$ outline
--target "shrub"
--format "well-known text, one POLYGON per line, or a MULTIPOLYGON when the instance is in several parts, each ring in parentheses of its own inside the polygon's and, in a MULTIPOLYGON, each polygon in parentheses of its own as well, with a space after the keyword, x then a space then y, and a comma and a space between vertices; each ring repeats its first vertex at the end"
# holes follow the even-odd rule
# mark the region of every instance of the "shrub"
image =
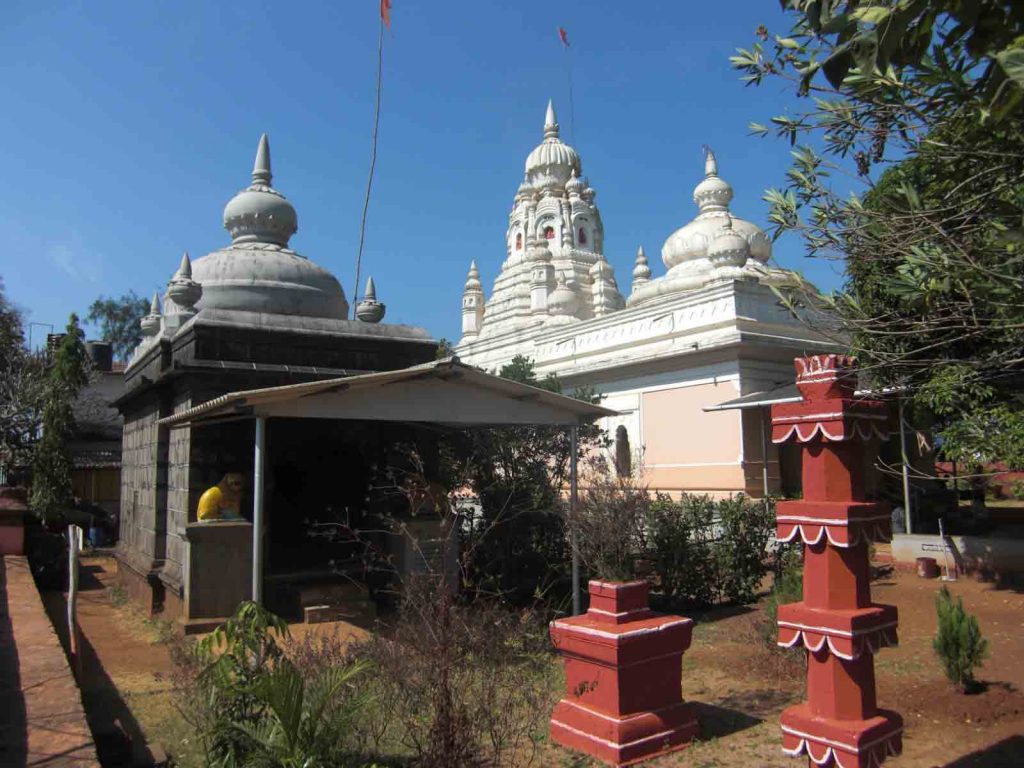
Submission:
POLYGON ((796 546, 787 546, 780 552, 779 567, 773 586, 764 602, 764 619, 762 633, 765 644, 772 648, 777 648, 777 624, 778 606, 803 600, 803 584, 802 545, 796 546))
POLYGON ((708 496, 684 494, 678 502, 660 495, 648 507, 644 528, 644 538, 663 598, 669 606, 685 604, 708 606, 720 601, 743 603, 754 601, 759 584, 770 569, 767 545, 774 527, 774 506, 741 494, 729 499, 715 500, 708 496))
POLYGON ((599 470, 587 476, 586 490, 580 497, 575 515, 569 523, 575 529, 581 558, 594 578, 613 581, 627 581, 637 577, 637 559, 643 548, 644 522, 649 514, 651 500, 646 488, 637 486, 629 476, 612 477, 599 470))
POLYGON ((318 668, 305 673, 283 653, 280 642, 289 636, 285 621, 255 603, 245 601, 227 622, 197 644, 179 651, 178 709, 184 718, 194 729, 203 753, 203 764, 223 768, 247 766, 323 768, 356 764, 349 733, 362 704, 351 692, 351 680, 363 670, 360 664, 318 668))
POLYGON ((936 598, 938 629, 933 645, 948 679, 962 692, 967 692, 976 686, 973 674, 974 669, 981 665, 988 652, 988 642, 983 638, 976 618, 964 610, 962 598, 957 598, 955 602, 947 587, 943 586, 936 598))
POLYGON ((407 582, 400 612, 389 636, 374 635, 353 649, 352 658, 364 660, 373 665, 373 674, 363 676, 357 685, 374 701, 356 729, 369 754, 396 754, 418 766, 519 766, 533 764, 553 703, 550 648, 544 625, 530 612, 513 612, 482 598, 468 605, 457 602, 440 577, 423 573, 407 582))
POLYGON ((730 602, 745 603, 753 601, 762 580, 768 571, 767 554, 767 545, 774 528, 775 518, 774 506, 753 500, 741 493, 732 498, 719 501, 717 507, 720 529, 715 549, 721 596, 730 602))

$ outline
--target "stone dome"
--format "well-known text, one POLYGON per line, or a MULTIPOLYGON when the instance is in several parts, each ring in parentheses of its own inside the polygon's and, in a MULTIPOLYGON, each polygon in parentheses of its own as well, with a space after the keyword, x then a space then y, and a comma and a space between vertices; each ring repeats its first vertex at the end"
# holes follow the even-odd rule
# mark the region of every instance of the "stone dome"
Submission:
POLYGON ((726 213, 721 227, 709 245, 707 253, 709 261, 716 267, 727 266, 743 267, 751 253, 751 247, 748 241, 733 228, 732 219, 730 215, 726 213))
POLYGON ((666 240, 662 249, 662 259, 669 271, 686 263, 709 257, 708 251, 712 241, 723 227, 726 218, 730 218, 730 227, 735 235, 744 239, 749 246, 750 257, 763 264, 771 257, 771 242, 767 235, 755 224, 731 215, 728 208, 733 196, 732 186, 718 176, 717 162, 713 153, 708 149, 704 178, 694 191, 694 199, 700 211, 695 219, 671 234, 666 240))
POLYGON ((548 297, 548 311, 552 316, 569 317, 574 316, 579 307, 580 300, 577 294, 567 283, 564 275, 560 274, 555 288, 548 297))
POLYGON ((223 218, 225 227, 231 235, 234 242, 268 242, 287 247, 290 238, 297 230, 297 214, 290 202, 280 193, 271 187, 271 172, 269 142, 264 133, 260 140, 252 175, 252 184, 229 201, 224 210, 223 218))
POLYGON ((279 192, 272 188, 269 143, 265 134, 260 140, 253 172, 253 183, 229 202, 224 213, 224 226, 232 236, 232 244, 192 262, 192 278, 202 286, 202 297, 197 304, 198 309, 226 309, 341 319, 347 319, 348 305, 341 284, 330 272, 288 248, 288 241, 297 228, 297 215, 290 202, 279 192))
POLYGON ((581 162, 577 151, 559 139, 559 126, 556 119, 553 104, 549 100, 544 129, 544 140, 528 156, 525 165, 526 181, 534 188, 551 185, 563 188, 575 172, 578 177, 582 172, 581 162))

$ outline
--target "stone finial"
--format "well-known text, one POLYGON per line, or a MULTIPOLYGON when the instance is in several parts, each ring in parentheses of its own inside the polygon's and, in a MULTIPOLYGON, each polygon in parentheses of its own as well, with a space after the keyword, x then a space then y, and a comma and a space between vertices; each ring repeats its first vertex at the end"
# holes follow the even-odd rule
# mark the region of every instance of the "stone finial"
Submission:
POLYGON ((140 324, 144 336, 149 337, 153 337, 160 331, 162 319, 159 297, 158 293, 154 292, 151 302, 149 313, 140 319, 140 324))
POLYGON ((544 139, 557 139, 559 136, 559 125, 556 116, 553 101, 549 99, 546 112, 544 130, 544 139))
POLYGON ((718 176, 718 170, 716 158, 713 151, 708 145, 704 145, 703 147, 705 154, 705 173, 706 177, 714 176, 718 176))
POLYGON ((375 285, 372 276, 367 279, 363 300, 359 301, 356 307, 356 316, 360 321, 370 323, 378 323, 383 319, 386 309, 385 305, 377 300, 375 285))
POLYGON ((475 260, 472 260, 464 287, 464 293, 482 291, 482 285, 479 276, 479 272, 475 260))
POLYGON ((633 290, 650 280, 652 274, 642 245, 638 249, 632 274, 633 276, 632 286, 633 290))
POLYGON ((260 138, 252 174, 253 183, 266 186, 271 186, 272 177, 271 166, 271 160, 268 137, 266 133, 263 133, 260 138))
POLYGON ((167 294, 177 307, 181 310, 181 314, 190 315, 195 314, 195 306, 202 294, 202 286, 192 278, 192 269, 189 254, 185 251, 178 270, 169 282, 167 294))

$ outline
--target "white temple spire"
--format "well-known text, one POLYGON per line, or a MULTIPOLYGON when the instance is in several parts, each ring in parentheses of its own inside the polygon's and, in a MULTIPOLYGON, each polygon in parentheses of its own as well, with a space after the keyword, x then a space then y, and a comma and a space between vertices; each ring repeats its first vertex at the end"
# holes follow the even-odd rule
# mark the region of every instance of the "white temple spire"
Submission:
POLYGON ((636 255, 635 264, 632 274, 633 275, 632 290, 635 291, 641 285, 648 282, 651 277, 651 271, 642 245, 640 246, 636 255))
POLYGON ((272 180, 271 165, 271 161, 268 136, 265 132, 260 137, 252 175, 253 183, 270 186, 272 180))
POLYGON ((363 297, 356 305, 356 317, 359 321, 367 323, 379 323, 384 317, 386 310, 386 306, 377 300, 375 284, 373 280, 372 276, 368 276, 363 297))
POLYGON ((708 145, 704 145, 705 155, 705 173, 706 177, 717 176, 718 174, 717 160, 712 150, 708 145))
POLYGON ((377 301, 375 286, 372 276, 368 276, 363 298, 367 300, 377 301))
POLYGON ((553 100, 549 99, 546 112, 544 128, 544 139, 552 138, 557 139, 559 136, 559 128, 553 104, 553 100))

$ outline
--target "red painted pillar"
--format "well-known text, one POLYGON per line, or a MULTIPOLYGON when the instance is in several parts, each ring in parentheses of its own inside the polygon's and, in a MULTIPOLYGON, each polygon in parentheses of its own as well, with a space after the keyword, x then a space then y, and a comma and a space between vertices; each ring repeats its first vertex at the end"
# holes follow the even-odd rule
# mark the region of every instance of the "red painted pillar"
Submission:
POLYGON ((697 735, 699 728, 693 708, 681 698, 681 658, 691 642, 693 621, 685 617, 655 614, 648 608, 648 585, 645 581, 625 582, 589 581, 590 607, 586 614, 552 622, 550 630, 553 643, 565 662, 566 695, 556 706, 549 725, 552 741, 616 766, 629 765, 686 747, 697 735))
POLYGON ((772 406, 772 442, 796 441, 802 448, 803 500, 780 502, 777 509, 777 538, 783 542, 802 540, 804 547, 803 601, 778 607, 779 645, 791 647, 802 645, 807 649, 807 701, 785 710, 780 717, 784 751, 794 756, 807 753, 810 765, 822 768, 874 768, 901 750, 902 718, 894 712, 877 709, 872 654, 897 642, 897 608, 871 603, 868 543, 891 540, 891 518, 885 505, 864 501, 864 440, 873 435, 888 438, 887 406, 881 401, 855 399, 856 373, 852 357, 830 354, 795 359, 797 385, 803 401, 772 406))

